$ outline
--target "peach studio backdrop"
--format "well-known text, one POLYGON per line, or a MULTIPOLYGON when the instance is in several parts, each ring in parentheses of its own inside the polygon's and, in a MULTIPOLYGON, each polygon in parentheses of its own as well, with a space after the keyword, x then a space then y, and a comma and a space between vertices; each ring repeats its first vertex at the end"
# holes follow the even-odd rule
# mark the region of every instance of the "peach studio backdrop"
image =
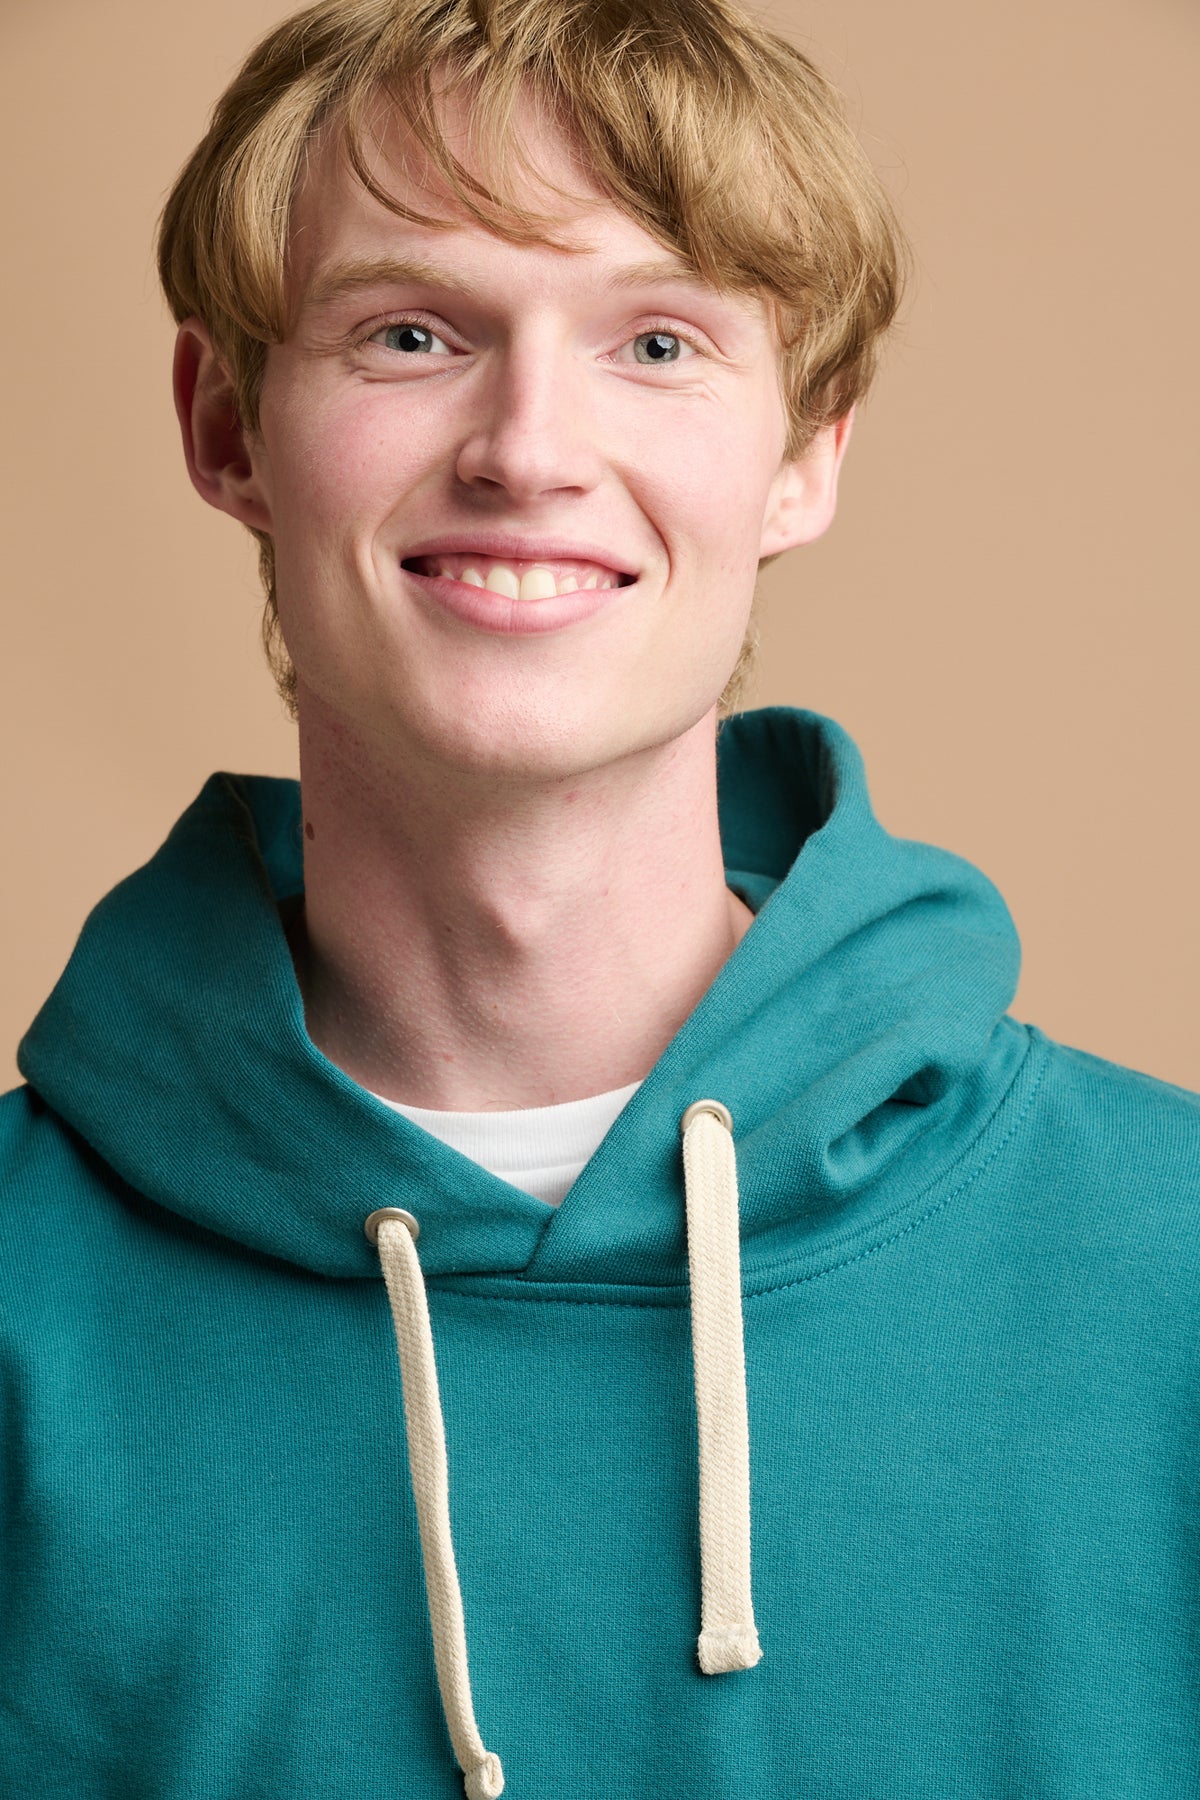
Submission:
MULTIPOLYGON (((768 571, 761 673, 747 704, 805 704, 840 719, 863 746, 878 814, 891 831, 945 845, 978 863, 1004 892, 1024 941, 1024 972, 1014 1011, 1065 1042, 1200 1089, 1200 960, 1197 949, 1198 635, 1194 552, 1197 433, 1196 91, 1200 85, 1200 13, 1178 0, 777 0, 768 17, 795 36, 846 91, 860 136, 897 201, 916 249, 916 279, 873 397, 859 416, 831 533, 768 571)), ((250 540, 191 492, 168 394, 172 331, 153 276, 151 236, 160 202, 242 54, 283 9, 254 0, 7 0, 0 15, 0 176, 4 189, 3 625, 0 634, 0 812, 5 848, 1 1057, 15 1079, 14 1045, 64 964, 87 911, 110 885, 148 857, 212 769, 294 773, 294 740, 257 649, 259 602, 250 540)))

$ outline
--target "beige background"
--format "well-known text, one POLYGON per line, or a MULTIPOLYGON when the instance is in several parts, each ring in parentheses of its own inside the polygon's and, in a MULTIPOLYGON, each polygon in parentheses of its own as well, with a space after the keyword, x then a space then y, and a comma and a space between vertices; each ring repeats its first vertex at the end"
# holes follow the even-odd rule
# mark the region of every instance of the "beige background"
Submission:
MULTIPOLYGON (((749 703, 792 702, 834 714, 862 744, 878 813, 892 831, 942 844, 976 861, 1005 893, 1023 938, 1026 965, 1014 1011, 1064 1041, 1200 1089, 1200 958, 1197 951, 1198 632, 1194 569, 1198 426, 1195 94, 1200 83, 1200 12, 1182 0, 792 0, 771 12, 842 85, 870 154, 897 199, 917 252, 916 280, 874 396, 859 418, 832 533, 769 571, 762 673, 749 703)), ((258 595, 249 540, 195 497, 184 473, 169 396, 171 330, 154 281, 151 245, 155 213, 219 91, 254 38, 285 9, 257 0, 9 0, 0 15, 0 180, 3 184, 3 619, 0 688, 0 819, 5 847, 0 1057, 7 1086, 16 1040, 65 962, 87 910, 113 882, 146 858, 213 768, 294 773, 294 741, 257 650, 258 595)))

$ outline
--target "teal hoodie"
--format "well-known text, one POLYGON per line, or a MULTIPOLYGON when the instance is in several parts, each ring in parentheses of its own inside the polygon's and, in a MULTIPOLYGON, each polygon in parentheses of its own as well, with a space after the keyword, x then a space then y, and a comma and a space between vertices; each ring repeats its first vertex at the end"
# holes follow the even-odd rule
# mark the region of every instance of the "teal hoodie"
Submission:
POLYGON ((386 1107, 325 1059, 309 1040, 281 920, 303 887, 298 787, 288 780, 214 775, 147 865, 102 900, 19 1052, 25 1085, 0 1102, 0 1360, 4 1393, 0 1794, 43 1800, 459 1800, 464 1790, 438 1690, 390 1297, 364 1220, 384 1206, 414 1214, 444 1421, 452 1525, 476 1717, 513 1800, 1195 1800, 1200 1794, 1200 1097, 1061 1045, 1008 1015, 1020 960, 1013 923, 991 882, 959 857, 887 834, 872 815, 858 751, 837 724, 779 707, 735 716, 718 735, 718 793, 727 878, 757 918, 556 1209, 517 1190, 386 1107), (708 1676, 696 1661, 701 1599, 697 1419, 680 1119, 699 1098, 729 1109, 737 1176, 754 1614, 763 1656, 751 1667, 708 1676))

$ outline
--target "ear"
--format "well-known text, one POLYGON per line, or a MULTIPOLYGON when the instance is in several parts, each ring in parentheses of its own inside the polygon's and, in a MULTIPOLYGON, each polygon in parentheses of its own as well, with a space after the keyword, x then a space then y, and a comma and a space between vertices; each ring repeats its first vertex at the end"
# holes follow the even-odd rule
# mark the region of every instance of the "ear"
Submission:
POLYGON ((266 462, 261 443, 252 444, 239 417, 232 380, 216 350, 208 330, 198 318, 190 318, 179 328, 174 355, 173 390, 189 475, 198 492, 210 504, 251 527, 270 532, 270 510, 259 465, 266 462))
POLYGON ((838 475, 852 429, 855 410, 853 406, 845 416, 820 429, 802 456, 782 466, 774 481, 764 520, 760 559, 817 539, 829 526, 836 511, 838 475))

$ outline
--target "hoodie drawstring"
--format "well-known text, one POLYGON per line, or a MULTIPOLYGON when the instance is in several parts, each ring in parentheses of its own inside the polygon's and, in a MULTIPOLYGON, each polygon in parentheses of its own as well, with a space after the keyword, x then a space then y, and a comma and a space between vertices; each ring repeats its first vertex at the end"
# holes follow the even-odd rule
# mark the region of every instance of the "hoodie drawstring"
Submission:
MULTIPOLYGON (((751 1599, 749 1446, 741 1297, 739 1209, 732 1118, 720 1101, 700 1100, 688 1108, 681 1119, 699 1455, 699 1524, 701 1567, 701 1628, 697 1652, 702 1672, 712 1675, 753 1666, 761 1657, 751 1599)), ((469 1681, 464 1614, 451 1536, 446 1448, 427 1298, 415 1245, 419 1223, 404 1209, 385 1207, 370 1213, 363 1230, 377 1247, 390 1302, 398 1348, 410 1463, 439 1689, 448 1730, 469 1800, 497 1800, 505 1785, 500 1759, 485 1748, 475 1718, 469 1681)))
POLYGON ((750 1572, 750 1487, 748 1419, 741 1293, 739 1202, 731 1115, 718 1101, 702 1100, 689 1107, 682 1118, 693 1350, 699 1448, 699 1521, 702 1599, 698 1658, 704 1674, 716 1674, 752 1667, 762 1656, 753 1615, 750 1572))
POLYGON ((364 1228, 376 1243, 388 1292, 398 1346, 412 1485, 415 1499, 439 1692, 454 1753, 463 1773, 468 1800, 497 1800, 505 1785, 500 1759, 485 1748, 475 1718, 469 1680, 464 1614, 451 1534, 446 1446, 425 1285, 414 1243, 419 1231, 417 1220, 401 1209, 384 1208, 371 1214, 364 1228))

